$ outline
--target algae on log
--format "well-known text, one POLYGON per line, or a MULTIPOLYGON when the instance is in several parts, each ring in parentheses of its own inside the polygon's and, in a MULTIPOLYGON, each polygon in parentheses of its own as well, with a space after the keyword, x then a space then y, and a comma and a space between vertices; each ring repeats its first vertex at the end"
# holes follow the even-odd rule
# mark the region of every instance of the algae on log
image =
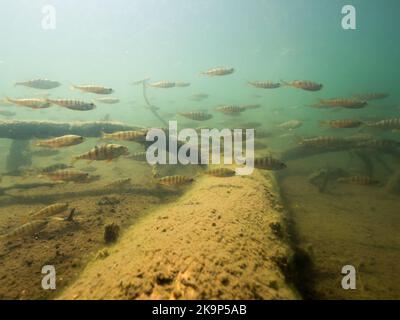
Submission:
POLYGON ((100 137, 103 132, 110 132, 142 129, 144 127, 128 125, 120 122, 100 121, 76 122, 41 121, 11 120, 2 120, 0 123, 0 138, 5 138, 23 140, 27 140, 37 138, 47 138, 71 134, 80 135, 86 137, 100 137))

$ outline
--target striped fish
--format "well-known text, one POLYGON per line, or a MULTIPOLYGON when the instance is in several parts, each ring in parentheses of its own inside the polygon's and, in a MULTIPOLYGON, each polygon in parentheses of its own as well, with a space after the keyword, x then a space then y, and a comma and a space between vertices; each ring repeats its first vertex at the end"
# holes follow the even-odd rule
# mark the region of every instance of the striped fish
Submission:
POLYGON ((99 146, 95 146, 94 148, 89 151, 74 158, 73 161, 74 162, 78 160, 87 160, 94 161, 92 160, 101 161, 103 160, 110 161, 128 153, 128 148, 124 146, 116 144, 104 144, 99 146))
POLYGON ((52 105, 51 104, 48 100, 44 99, 36 98, 18 99, 8 98, 7 96, 6 101, 7 101, 13 104, 21 106, 28 107, 34 109, 41 109, 48 108, 52 105))
POLYGON ((234 68, 224 67, 216 67, 218 68, 213 68, 206 71, 200 73, 201 75, 212 76, 221 76, 228 75, 234 73, 235 69, 234 68))
POLYGON ((148 82, 148 86, 155 88, 162 88, 166 89, 168 88, 172 88, 176 86, 176 83, 171 81, 157 81, 159 82, 149 83, 148 82))
POLYGON ((370 127, 381 129, 387 129, 391 130, 396 129, 400 129, 400 118, 389 118, 377 122, 368 124, 367 126, 370 127))
POLYGON ((133 130, 131 131, 120 131, 112 133, 103 133, 102 138, 105 139, 115 140, 134 141, 144 141, 147 133, 147 130, 133 130))
POLYGON ((145 162, 147 161, 146 154, 148 153, 145 151, 143 152, 139 152, 131 153, 128 158, 136 161, 145 162))
POLYGON ((365 101, 355 99, 339 98, 335 98, 333 99, 320 99, 318 103, 313 106, 320 107, 326 106, 331 107, 340 107, 352 109, 357 109, 365 107, 368 103, 365 101))
POLYGON ((374 185, 379 184, 379 181, 372 178, 368 176, 360 176, 356 175, 358 176, 344 177, 342 177, 337 179, 337 182, 344 183, 360 185, 366 185, 364 186, 370 185, 374 185))
POLYGON ((48 102, 73 110, 80 111, 85 111, 92 110, 96 108, 96 107, 95 103, 76 100, 64 99, 47 99, 48 102))
POLYGON ((53 172, 57 170, 61 170, 69 168, 71 168, 71 166, 66 164, 61 163, 57 163, 40 169, 40 172, 43 174, 53 172))
POLYGON ((221 167, 219 168, 215 168, 206 170, 204 173, 204 174, 213 176, 218 177, 230 177, 235 175, 236 174, 235 170, 229 168, 225 168, 221 167))
POLYGON ((304 90, 309 91, 318 91, 322 89, 323 87, 323 85, 307 80, 296 80, 289 83, 289 82, 282 81, 282 85, 283 84, 286 86, 294 87, 295 88, 304 90))
POLYGON ((61 85, 59 82, 46 79, 35 79, 33 80, 18 82, 15 83, 15 86, 23 86, 38 89, 43 89, 47 90, 48 89, 52 89, 60 86, 61 85))
POLYGON ((175 86, 178 87, 186 87, 190 86, 190 83, 189 82, 185 82, 177 81, 176 83, 175 81, 175 86))
POLYGON ((244 108, 240 106, 231 105, 227 105, 225 106, 220 106, 216 108, 216 111, 222 113, 226 115, 237 115, 246 110, 244 108))
POLYGON ((176 175, 172 176, 166 176, 159 179, 158 178, 158 183, 165 186, 176 186, 188 184, 194 181, 194 179, 186 176, 180 175, 176 175))
POLYGON ((254 87, 264 89, 272 89, 279 88, 281 87, 281 83, 277 82, 267 81, 250 81, 252 82, 248 82, 248 84, 254 87))
POLYGON ((31 215, 32 218, 46 218, 48 217, 56 214, 61 213, 68 209, 68 203, 56 203, 51 205, 50 205, 36 212, 31 215))
POLYGON ((278 125, 277 127, 288 130, 293 130, 298 128, 302 126, 303 124, 303 122, 299 120, 290 120, 285 122, 284 122, 278 125))
POLYGON ((341 119, 339 120, 335 120, 321 121, 320 124, 329 126, 331 128, 356 128, 362 125, 363 123, 362 121, 349 119, 341 119))
POLYGON ((21 236, 33 235, 36 232, 45 226, 48 222, 47 220, 34 220, 36 221, 29 222, 21 226, 2 236, 0 237, 3 238, 7 238, 21 236))
POLYGON ((388 97, 390 95, 387 93, 383 93, 375 92, 377 93, 373 93, 357 94, 353 95, 353 97, 359 100, 367 101, 374 100, 383 99, 388 97))
POLYGON ((131 183, 131 178, 124 178, 113 181, 105 187, 112 189, 115 189, 128 187, 131 183))
POLYGON ((121 101, 117 98, 111 97, 104 97, 100 98, 96 98, 95 100, 98 102, 106 104, 115 104, 120 102, 121 101))
POLYGON ((371 140, 373 139, 373 135, 364 133, 358 133, 351 135, 344 138, 345 140, 351 144, 355 144, 367 141, 367 140, 371 140))
POLYGON ((349 142, 344 139, 339 137, 329 136, 318 136, 318 137, 302 139, 299 144, 304 146, 311 147, 323 147, 327 148, 332 147, 336 147, 344 145, 348 143, 349 142))
POLYGON ((265 156, 263 157, 259 157, 254 159, 254 167, 258 169, 275 170, 281 170, 287 168, 286 164, 279 160, 270 156, 265 156))
POLYGON ((43 173, 52 180, 56 181, 73 182, 85 182, 88 180, 89 174, 85 172, 78 171, 70 169, 63 169, 59 170, 56 170, 51 172, 43 173))
POLYGON ((103 86, 93 85, 73 85, 72 84, 71 89, 81 90, 80 91, 98 94, 110 94, 114 92, 115 91, 111 88, 108 88, 103 86))
POLYGON ((210 119, 213 117, 212 115, 205 112, 199 112, 201 111, 196 112, 182 112, 178 114, 189 119, 197 121, 205 121, 210 119))
POLYGON ((52 139, 37 141, 36 146, 53 148, 57 148, 70 146, 75 145, 82 143, 85 139, 81 136, 75 135, 63 135, 65 136, 57 137, 52 139))

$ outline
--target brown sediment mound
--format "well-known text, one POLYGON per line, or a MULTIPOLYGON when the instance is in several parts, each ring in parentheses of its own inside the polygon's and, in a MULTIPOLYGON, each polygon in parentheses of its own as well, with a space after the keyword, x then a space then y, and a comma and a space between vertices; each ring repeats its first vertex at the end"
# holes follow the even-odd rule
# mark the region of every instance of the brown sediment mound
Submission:
POLYGON ((146 216, 124 233, 116 245, 108 249, 108 254, 91 262, 76 281, 60 295, 58 299, 296 299, 300 296, 286 281, 281 269, 283 261, 290 261, 292 253, 286 242, 284 217, 278 200, 273 191, 273 180, 270 176, 266 178, 259 172, 255 172, 252 176, 224 178, 210 177, 200 178, 181 199, 146 216))

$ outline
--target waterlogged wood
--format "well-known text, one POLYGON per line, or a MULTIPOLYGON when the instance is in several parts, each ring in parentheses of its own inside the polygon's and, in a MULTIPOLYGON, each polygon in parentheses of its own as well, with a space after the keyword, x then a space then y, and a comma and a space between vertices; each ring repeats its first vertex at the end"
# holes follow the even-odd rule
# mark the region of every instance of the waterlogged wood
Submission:
POLYGON ((23 140, 38 138, 47 138, 72 134, 87 137, 101 137, 103 132, 109 132, 144 129, 143 127, 130 125, 119 122, 105 121, 72 122, 44 121, 8 120, 2 120, 0 123, 0 138, 16 139, 23 140))

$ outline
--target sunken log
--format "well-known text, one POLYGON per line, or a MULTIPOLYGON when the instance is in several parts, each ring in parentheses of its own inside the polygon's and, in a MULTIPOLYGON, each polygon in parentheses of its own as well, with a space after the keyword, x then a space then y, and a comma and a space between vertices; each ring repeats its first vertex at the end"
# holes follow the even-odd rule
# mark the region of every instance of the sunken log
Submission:
POLYGON ((38 138, 47 138, 71 134, 87 137, 100 137, 103 132, 110 132, 143 129, 143 127, 139 126, 128 125, 120 122, 106 121, 71 122, 45 121, 7 120, 2 120, 0 123, 0 138, 5 138, 17 140, 28 140, 38 138))

